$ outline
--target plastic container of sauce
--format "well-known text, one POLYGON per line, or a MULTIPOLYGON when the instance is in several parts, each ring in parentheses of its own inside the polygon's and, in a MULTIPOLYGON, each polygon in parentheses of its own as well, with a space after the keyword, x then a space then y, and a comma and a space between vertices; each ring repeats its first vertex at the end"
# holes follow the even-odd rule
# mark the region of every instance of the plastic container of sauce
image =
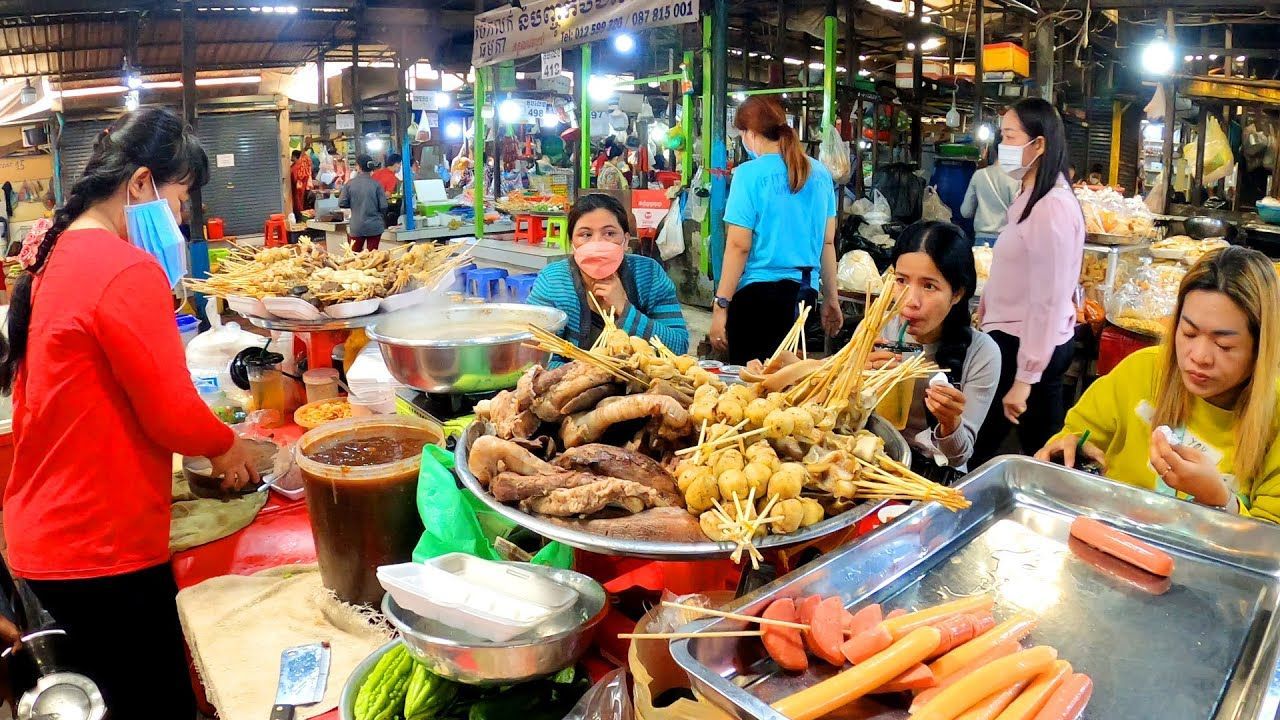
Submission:
POLYGON ((339 374, 335 368, 317 368, 306 371, 303 375, 303 381, 305 388, 307 404, 323 400, 337 398, 339 394, 339 388, 338 384, 339 374))
POLYGON ((389 416, 343 420, 326 424, 302 435, 295 447, 295 458, 302 472, 322 583, 341 599, 352 604, 377 605, 384 594, 376 573, 379 566, 408 562, 423 530, 416 502, 416 488, 423 446, 443 443, 443 435, 438 425, 415 417, 389 416))

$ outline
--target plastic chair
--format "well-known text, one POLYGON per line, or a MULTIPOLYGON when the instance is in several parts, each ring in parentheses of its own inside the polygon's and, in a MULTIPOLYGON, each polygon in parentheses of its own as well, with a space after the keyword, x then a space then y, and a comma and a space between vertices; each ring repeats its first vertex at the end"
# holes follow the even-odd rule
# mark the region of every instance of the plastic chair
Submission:
POLYGON ((506 278, 505 283, 510 301, 515 302, 526 302, 533 286, 537 278, 537 273, 525 273, 527 274, 511 275, 506 278))
POLYGON ((515 222, 514 241, 518 243, 523 240, 531 245, 537 245, 542 243, 545 236, 544 218, 532 215, 516 215, 515 222))
POLYGON ((501 283, 508 275, 508 271, 501 268, 477 268, 467 273, 467 294, 476 297, 480 297, 487 301, 494 300, 501 288, 501 283))
POLYGON ((476 263, 472 262, 455 269, 455 283, 448 289, 462 293, 466 293, 469 287, 469 273, 477 268, 476 263))
POLYGON ((288 227, 284 214, 272 214, 264 225, 264 247, 269 248, 283 246, 288 244, 288 227))
POLYGON ((566 252, 570 251, 570 244, 568 234, 568 227, 567 216, 555 216, 546 219, 545 227, 544 242, 547 247, 557 247, 566 252))

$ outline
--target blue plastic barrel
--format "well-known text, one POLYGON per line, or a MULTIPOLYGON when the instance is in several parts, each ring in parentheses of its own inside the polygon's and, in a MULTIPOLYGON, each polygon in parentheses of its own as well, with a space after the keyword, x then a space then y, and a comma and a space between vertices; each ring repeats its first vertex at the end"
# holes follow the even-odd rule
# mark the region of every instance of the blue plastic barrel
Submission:
POLYGON ((961 207, 970 182, 976 171, 976 164, 973 160, 957 158, 938 158, 935 162, 934 172, 931 179, 930 184, 936 187, 940 198, 952 210, 952 221, 964 229, 972 238, 973 234, 972 220, 961 216, 961 207))

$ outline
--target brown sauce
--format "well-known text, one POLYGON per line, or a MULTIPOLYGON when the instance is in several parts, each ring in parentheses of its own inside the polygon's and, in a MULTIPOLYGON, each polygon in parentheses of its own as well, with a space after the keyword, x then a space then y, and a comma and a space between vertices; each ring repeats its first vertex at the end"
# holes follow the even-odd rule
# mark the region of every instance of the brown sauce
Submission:
POLYGON ((304 453, 310 460, 332 466, 358 467, 390 463, 420 456, 427 441, 424 437, 404 437, 374 436, 365 438, 350 438, 338 440, 308 450, 304 453))

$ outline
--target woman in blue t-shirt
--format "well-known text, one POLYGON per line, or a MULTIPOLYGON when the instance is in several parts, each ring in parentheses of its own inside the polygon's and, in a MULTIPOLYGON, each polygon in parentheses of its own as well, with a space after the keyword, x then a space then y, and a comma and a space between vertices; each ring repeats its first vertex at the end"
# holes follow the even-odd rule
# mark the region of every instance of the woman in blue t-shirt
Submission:
POLYGON ((776 100, 756 95, 739 106, 735 123, 751 161, 735 168, 725 213, 726 247, 713 312, 710 340, 717 350, 726 351, 734 365, 769 357, 795 322, 800 302, 816 305, 821 288, 823 299, 821 313, 824 330, 831 336, 840 330, 843 319, 837 297, 835 239, 836 200, 832 177, 823 165, 804 154, 794 130, 787 124, 785 112, 776 100))

